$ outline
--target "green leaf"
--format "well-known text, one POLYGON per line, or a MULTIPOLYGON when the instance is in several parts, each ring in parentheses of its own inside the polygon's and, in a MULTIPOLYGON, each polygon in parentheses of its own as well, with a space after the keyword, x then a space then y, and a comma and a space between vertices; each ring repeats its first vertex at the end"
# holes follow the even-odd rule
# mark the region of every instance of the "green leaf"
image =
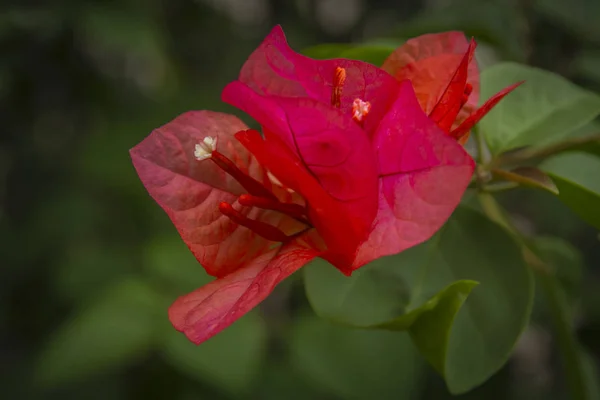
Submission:
POLYGON ((358 45, 344 44, 323 44, 304 49, 303 54, 313 58, 320 59, 343 58, 368 62, 378 66, 382 65, 385 60, 401 43, 398 41, 387 40, 383 41, 362 44, 358 45))
POLYGON ((166 339, 163 351, 164 358, 175 368, 193 379, 215 385, 226 393, 233 394, 247 393, 251 389, 264 360, 266 344, 266 331, 263 321, 257 314, 252 312, 241 318, 232 325, 217 335, 201 345, 197 346, 190 342, 183 334, 172 329, 166 339))
POLYGON ((328 323, 323 320, 307 316, 296 321, 291 332, 291 364, 304 375, 310 384, 339 398, 346 399, 413 399, 418 398, 423 369, 417 353, 407 334, 393 332, 349 329, 328 323))
POLYGON ((600 122, 595 121, 576 130, 573 135, 574 142, 576 142, 574 146, 570 147, 569 150, 587 152, 600 157, 600 122))
POLYGON ((532 244, 537 254, 551 270, 552 274, 557 278, 572 304, 574 299, 579 297, 581 293, 581 286, 584 268, 584 261, 581 252, 569 242, 561 238, 548 236, 535 237, 532 244))
POLYGON ((559 190, 559 199, 576 213, 584 220, 596 227, 600 229, 600 158, 588 153, 576 152, 569 152, 555 156, 544 161, 539 167, 550 175, 556 184, 559 190))
POLYGON ((513 83, 524 80, 523 84, 499 103, 480 123, 480 130, 484 135, 492 153, 496 155, 509 150, 528 145, 543 146, 566 139, 578 128, 588 123, 600 113, 600 97, 575 85, 558 75, 539 69, 513 63, 503 63, 492 66, 481 73, 482 92, 480 98, 484 101, 499 91, 513 83))
POLYGON ((395 46, 377 45, 362 45, 343 51, 340 56, 344 58, 363 61, 373 64, 380 67, 388 57, 396 48, 395 46))
POLYGON ((36 367, 36 379, 46 386, 54 386, 81 379, 97 374, 124 368, 147 354, 156 342, 158 335, 163 333, 160 318, 167 318, 165 304, 155 292, 143 282, 132 279, 128 279, 115 284, 82 308, 56 332, 52 335, 41 354, 36 367))
POLYGON ((529 270, 522 259, 520 247, 515 243, 506 231, 477 212, 460 206, 443 229, 431 240, 395 256, 380 259, 358 270, 349 278, 322 262, 315 262, 305 268, 305 283, 308 297, 317 314, 336 322, 354 326, 400 330, 410 328, 413 339, 423 354, 445 377, 449 389, 454 393, 465 392, 485 381, 506 362, 514 345, 529 319, 533 296, 533 281, 529 270), (452 322, 455 314, 473 286, 473 281, 481 282, 479 286, 472 292, 452 322), (413 318, 410 313, 417 313, 418 317, 413 318))
POLYGON ((419 349, 421 353, 438 372, 443 375, 445 374, 446 363, 448 344, 452 326, 456 314, 463 305, 474 286, 478 284, 473 281, 463 280, 454 283, 443 290, 419 310, 424 309, 428 303, 433 303, 430 308, 422 311, 420 316, 410 328, 410 334, 413 341, 419 349))
POLYGON ((304 49, 302 53, 306 56, 317 59, 323 59, 340 58, 342 53, 347 50, 353 48, 353 45, 349 44, 341 43, 331 43, 327 44, 321 44, 304 49))

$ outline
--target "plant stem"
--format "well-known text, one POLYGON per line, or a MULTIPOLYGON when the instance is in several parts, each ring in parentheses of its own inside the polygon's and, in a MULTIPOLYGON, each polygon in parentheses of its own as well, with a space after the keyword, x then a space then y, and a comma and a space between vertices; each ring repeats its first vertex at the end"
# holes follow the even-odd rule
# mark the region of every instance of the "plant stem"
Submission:
POLYGON ((564 292, 555 276, 538 272, 539 280, 543 289, 547 302, 555 327, 555 334, 563 365, 563 369, 566 377, 570 392, 570 398, 574 400, 584 400, 588 399, 588 395, 585 380, 585 373, 583 369, 583 361, 581 357, 581 352, 576 338, 572 328, 572 318, 571 318, 564 292))
POLYGON ((600 142, 600 134, 594 134, 596 135, 575 138, 562 142, 542 148, 526 148, 522 150, 519 150, 509 154, 506 154, 498 158, 493 162, 493 166, 497 166, 509 164, 518 164, 523 162, 532 160, 543 159, 553 155, 580 145, 596 142, 600 142))

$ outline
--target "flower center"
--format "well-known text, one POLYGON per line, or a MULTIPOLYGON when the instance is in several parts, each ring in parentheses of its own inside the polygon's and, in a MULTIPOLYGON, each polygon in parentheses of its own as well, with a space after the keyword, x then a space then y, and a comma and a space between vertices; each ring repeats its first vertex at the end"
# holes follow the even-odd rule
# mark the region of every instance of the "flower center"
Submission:
POLYGON ((331 103, 335 108, 340 108, 341 102, 341 96, 345 82, 346 78, 346 71, 344 68, 337 66, 334 72, 333 81, 333 87, 331 97, 331 103))
POLYGON ((362 100, 358 98, 354 100, 352 108, 352 116, 353 120, 359 123, 362 123, 364 119, 368 114, 371 108, 370 102, 362 100))
MULTIPOLYGON (((341 105, 341 97, 346 79, 347 76, 345 68, 337 66, 334 72, 331 99, 331 105, 339 109, 341 105)), ((352 108, 352 116, 353 120, 362 125, 364 119, 368 114, 371 108, 371 103, 358 98, 353 101, 352 108)))
MULTIPOLYGON (((243 172, 228 158, 217 150, 217 137, 205 137, 201 143, 195 145, 194 157, 199 161, 210 159, 220 168, 234 178, 248 193, 240 196, 238 200, 241 205, 280 212, 308 226, 312 226, 306 215, 306 208, 300 205, 292 203, 283 203, 267 188, 262 183, 243 172)), ((235 223, 251 230, 268 240, 280 242, 287 242, 294 236, 288 236, 278 228, 263 222, 250 219, 240 212, 234 209, 232 205, 226 202, 220 202, 219 211, 235 223)), ((268 173, 270 180, 279 182, 273 174, 268 173)))

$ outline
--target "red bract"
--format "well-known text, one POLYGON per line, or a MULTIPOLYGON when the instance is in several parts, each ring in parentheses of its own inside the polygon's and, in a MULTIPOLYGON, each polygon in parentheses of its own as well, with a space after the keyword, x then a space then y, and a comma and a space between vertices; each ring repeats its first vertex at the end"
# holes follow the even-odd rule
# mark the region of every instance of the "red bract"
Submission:
POLYGON ((207 111, 187 112, 154 132, 131 151, 134 165, 147 190, 168 214, 186 243, 206 271, 218 279, 175 301, 169 311, 171 322, 193 342, 200 343, 222 330, 265 298, 279 282, 317 256, 325 258, 346 275, 374 259, 399 252, 426 240, 441 227, 457 205, 472 175, 474 162, 456 141, 447 135, 422 110, 409 80, 398 82, 385 71, 367 63, 342 59, 318 61, 303 56, 290 49, 280 28, 276 27, 243 66, 239 78, 224 89, 223 99, 247 112, 261 124, 264 135, 249 129, 234 116, 207 111))
POLYGON ((400 81, 407 79, 411 80, 422 108, 439 127, 463 144, 468 139, 471 128, 480 120, 505 96, 522 83, 517 83, 506 88, 488 100, 477 110, 477 105, 479 98, 479 72, 474 56, 476 44, 474 40, 467 42, 462 32, 447 32, 436 34, 428 34, 411 39, 392 53, 381 67, 400 81))

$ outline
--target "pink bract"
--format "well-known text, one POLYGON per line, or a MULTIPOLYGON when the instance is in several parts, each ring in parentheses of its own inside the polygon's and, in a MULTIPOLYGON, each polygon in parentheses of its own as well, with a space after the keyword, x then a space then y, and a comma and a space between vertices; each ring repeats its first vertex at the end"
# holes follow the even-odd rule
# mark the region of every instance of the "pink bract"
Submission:
POLYGON ((378 257, 397 253, 428 239, 442 226, 458 204, 473 172, 474 162, 459 144, 426 115, 409 80, 398 81, 384 70, 364 62, 342 59, 314 60, 294 52, 287 44, 281 28, 276 27, 243 66, 239 78, 224 89, 223 99, 248 113, 262 126, 263 134, 249 129, 234 116, 208 111, 187 112, 154 131, 131 151, 133 163, 146 189, 169 216, 185 242, 208 273, 216 277, 213 282, 179 298, 170 308, 169 316, 173 325, 195 343, 201 343, 228 326, 263 300, 279 282, 316 257, 323 257, 346 275, 378 257), (203 143, 216 146, 212 153, 203 153, 198 157, 196 146, 203 143), (294 211, 278 211, 257 205, 274 204, 282 210, 302 210, 301 217, 294 211), (338 87, 339 98, 332 95, 338 87), (246 183, 240 184, 241 173, 246 183))
POLYGON ((476 44, 472 39, 469 43, 462 32, 451 31, 440 33, 423 35, 409 40, 402 46, 397 49, 387 58, 382 67, 399 81, 410 80, 414 87, 421 107, 429 117, 437 123, 439 127, 463 144, 467 141, 471 128, 505 96, 523 82, 512 85, 492 97, 478 109, 480 84, 479 79, 479 71, 474 55, 476 44))

